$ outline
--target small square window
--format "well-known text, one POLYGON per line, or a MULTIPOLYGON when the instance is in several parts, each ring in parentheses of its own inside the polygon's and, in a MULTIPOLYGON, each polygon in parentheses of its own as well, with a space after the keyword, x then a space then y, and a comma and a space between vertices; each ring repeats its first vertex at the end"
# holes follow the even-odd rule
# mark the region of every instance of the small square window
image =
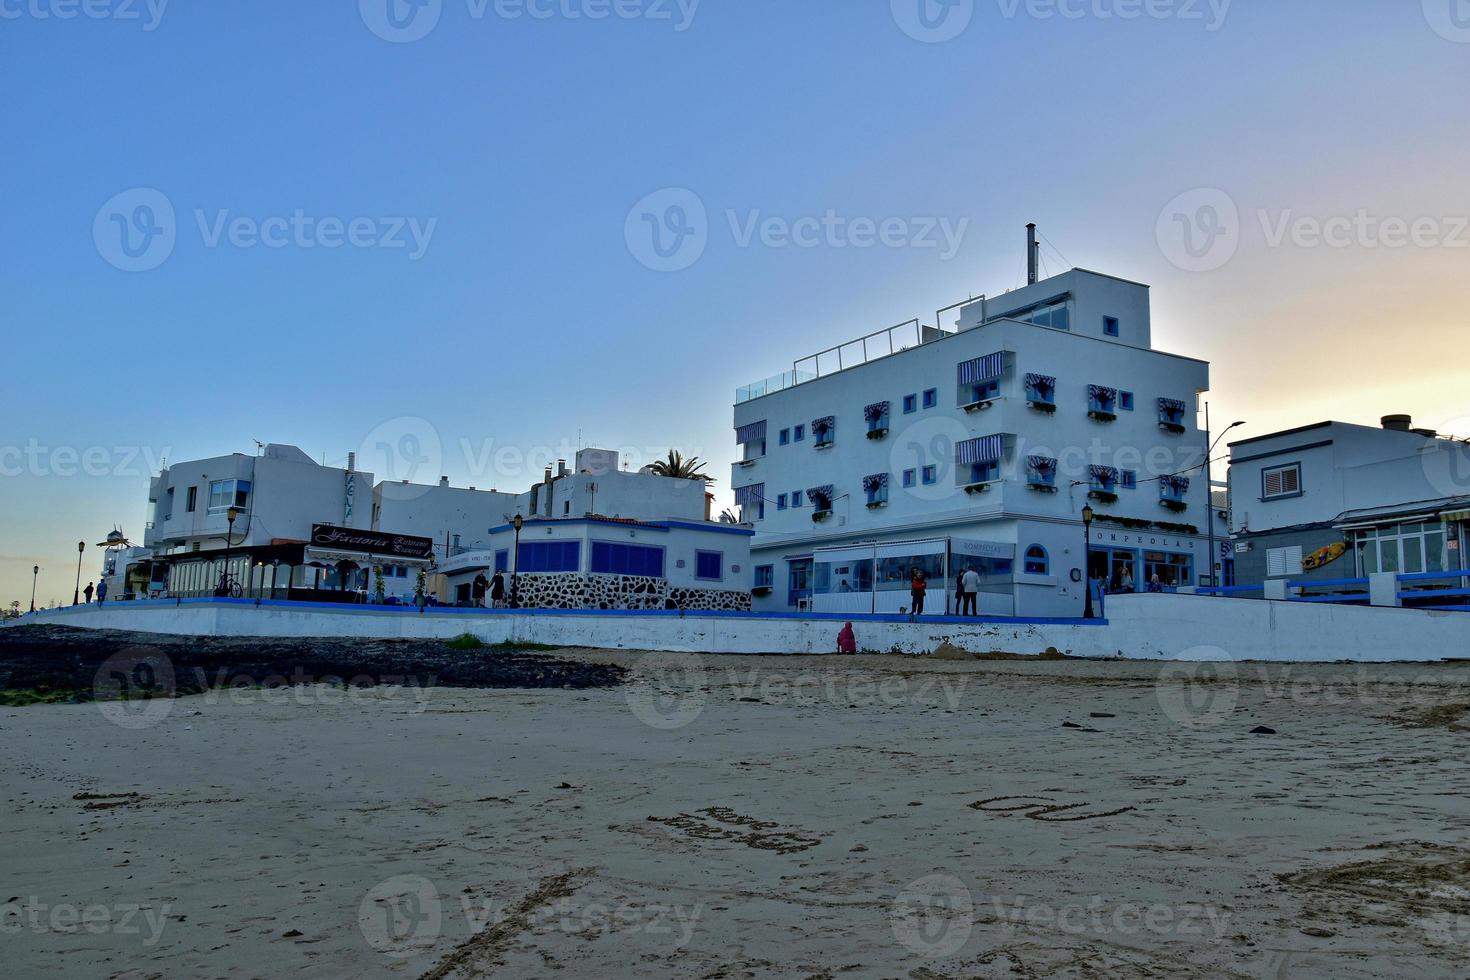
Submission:
POLYGON ((1103 317, 1103 327, 1105 335, 1114 337, 1118 337, 1120 333, 1120 325, 1117 317, 1109 316, 1103 317))
POLYGON ((915 487, 916 483, 916 469, 905 469, 902 474, 902 485, 907 488, 915 487))
POLYGON ((798 425, 793 427, 793 442, 800 442, 804 441, 805 433, 805 425, 798 425))
POLYGON ((787 495, 783 493, 778 495, 777 500, 777 507, 778 511, 785 510, 787 509, 787 503, 788 499, 787 495))
POLYGON ((704 580, 723 580, 723 555, 719 552, 696 551, 696 578, 704 580))
POLYGON ((787 445, 790 441, 790 429, 783 429, 779 431, 778 440, 778 445, 787 445))
POLYGON ((925 485, 934 485, 937 481, 937 467, 934 465, 928 465, 923 467, 922 472, 922 480, 925 485))
POLYGON ((1123 391, 1119 393, 1119 403, 1121 410, 1130 411, 1134 410, 1134 393, 1129 391, 1123 391))
POLYGON ((924 391, 922 396, 923 400, 922 404, 924 409, 928 409, 936 407, 937 403, 937 389, 932 388, 924 391))
POLYGON ((798 508, 804 505, 804 492, 799 490, 792 492, 790 499, 790 506, 793 508, 798 508))
POLYGON ((1121 473, 1120 483, 1123 488, 1130 489, 1137 489, 1137 476, 1136 471, 1124 470, 1121 473))
POLYGON ((913 414, 917 409, 917 396, 914 394, 909 394, 904 396, 902 401, 904 414, 913 414))
POLYGON ((1267 500, 1275 498, 1299 496, 1303 493, 1301 486, 1301 467, 1299 463, 1262 470, 1262 498, 1267 500))

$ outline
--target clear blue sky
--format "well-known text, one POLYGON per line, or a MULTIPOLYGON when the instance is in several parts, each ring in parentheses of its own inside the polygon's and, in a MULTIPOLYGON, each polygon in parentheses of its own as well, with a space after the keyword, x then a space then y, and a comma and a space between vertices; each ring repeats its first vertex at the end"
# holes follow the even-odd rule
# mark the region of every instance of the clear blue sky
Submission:
POLYGON ((383 0, 168 4, 157 19, 143 1, 93 0, 117 16, 57 18, 57 0, 6 0, 0 31, 3 209, 0 262, 7 354, 0 431, 0 598, 28 600, 31 564, 45 565, 40 599, 69 599, 78 538, 97 542, 115 522, 141 538, 149 461, 253 450, 253 439, 293 443, 329 460, 428 428, 442 448, 414 477, 523 490, 531 474, 464 454, 578 443, 652 450, 675 446, 709 459, 727 504, 734 387, 790 367, 791 359, 969 296, 1017 286, 1024 222, 1034 219, 1069 262, 1152 284, 1157 346, 1213 361, 1216 416, 1247 419, 1246 435, 1329 417, 1368 422, 1389 411, 1413 412, 1426 424, 1470 430, 1464 353, 1470 249, 1443 243, 1399 248, 1272 245, 1257 215, 1431 217, 1445 242, 1468 211, 1470 40, 1434 4, 1370 0, 1276 3, 1190 4, 1202 17, 1120 18, 1127 0, 1067 0, 1078 17, 1042 16, 1052 5, 975 0, 966 29, 941 44, 915 40, 911 0, 702 0, 688 17, 689 1, 620 0, 635 17, 579 18, 600 0, 537 0, 551 18, 497 16, 495 0, 428 0, 438 20, 422 39, 395 44, 383 0), (726 214, 740 218, 936 219, 967 226, 957 248, 742 245, 726 214), (370 218, 371 241, 402 217, 433 227, 421 256, 408 248, 210 243, 220 215, 260 222, 301 212, 310 220, 370 218), (1191 188, 1221 188, 1242 213, 1238 251, 1219 269, 1181 270, 1155 233, 1165 203, 1191 188), (708 211, 707 248, 677 273, 647 269, 624 238, 630 211, 643 196, 669 187, 691 189, 708 211), (139 219, 134 188, 155 188, 175 211, 173 251, 150 271, 125 272, 110 214, 139 219), (94 455, 75 475, 65 450, 94 455))

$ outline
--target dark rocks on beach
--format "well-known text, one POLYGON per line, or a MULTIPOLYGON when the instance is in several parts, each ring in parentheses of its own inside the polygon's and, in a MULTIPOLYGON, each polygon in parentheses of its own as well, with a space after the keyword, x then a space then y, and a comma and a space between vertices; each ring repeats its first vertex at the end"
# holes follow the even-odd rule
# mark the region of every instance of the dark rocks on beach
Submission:
POLYGON ((1274 735, 1278 733, 1275 729, 1265 726, 1257 726, 1250 731, 1250 734, 1257 735, 1274 735))
POLYGON ((32 624, 0 630, 0 691, 56 692, 81 702, 103 697, 190 694, 225 685, 334 683, 366 687, 378 685, 477 688, 594 688, 620 684, 626 672, 622 667, 563 659, 546 653, 519 651, 512 646, 451 650, 447 641, 418 639, 193 637, 32 624))

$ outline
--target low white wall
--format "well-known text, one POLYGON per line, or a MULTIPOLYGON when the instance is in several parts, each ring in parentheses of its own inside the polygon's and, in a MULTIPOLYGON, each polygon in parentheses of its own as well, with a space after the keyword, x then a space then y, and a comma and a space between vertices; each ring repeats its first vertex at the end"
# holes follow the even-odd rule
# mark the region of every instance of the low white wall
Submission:
MULTIPOLYGON (((926 653, 945 641, 974 652, 1043 653, 1050 647, 1077 656, 1167 660, 1368 661, 1429 661, 1470 657, 1470 614, 1167 594, 1109 595, 1105 625, 1053 620, 1033 623, 853 620, 858 646, 867 651, 926 653)), ((566 646, 722 653, 833 653, 842 620, 719 614, 518 613, 479 611, 391 611, 203 600, 180 604, 126 602, 43 611, 17 621, 174 634, 294 637, 337 635, 383 638, 448 638, 470 632, 489 644, 510 641, 566 646)))

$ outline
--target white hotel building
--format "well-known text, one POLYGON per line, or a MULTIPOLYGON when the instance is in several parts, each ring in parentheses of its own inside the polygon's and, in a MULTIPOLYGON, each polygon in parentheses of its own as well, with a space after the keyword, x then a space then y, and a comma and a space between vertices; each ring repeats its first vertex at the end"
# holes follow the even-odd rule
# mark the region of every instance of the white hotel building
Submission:
POLYGON ((1207 437, 1196 425, 1197 396, 1209 387, 1208 363, 1152 348, 1148 286, 1076 268, 998 297, 968 300, 936 315, 937 328, 912 321, 796 362, 793 371, 739 390, 733 416, 742 454, 731 479, 744 520, 757 530, 751 544, 756 609, 894 613, 908 607, 910 569, 923 568, 930 580, 925 615, 954 612, 954 578, 972 564, 982 576, 981 614, 1076 617, 1082 613, 1088 572, 1117 589, 1143 589, 1155 574, 1164 587, 1197 585, 1208 579, 1208 481, 1202 469, 1207 437), (1090 555, 1084 560, 1083 507, 1095 510, 1090 555))

